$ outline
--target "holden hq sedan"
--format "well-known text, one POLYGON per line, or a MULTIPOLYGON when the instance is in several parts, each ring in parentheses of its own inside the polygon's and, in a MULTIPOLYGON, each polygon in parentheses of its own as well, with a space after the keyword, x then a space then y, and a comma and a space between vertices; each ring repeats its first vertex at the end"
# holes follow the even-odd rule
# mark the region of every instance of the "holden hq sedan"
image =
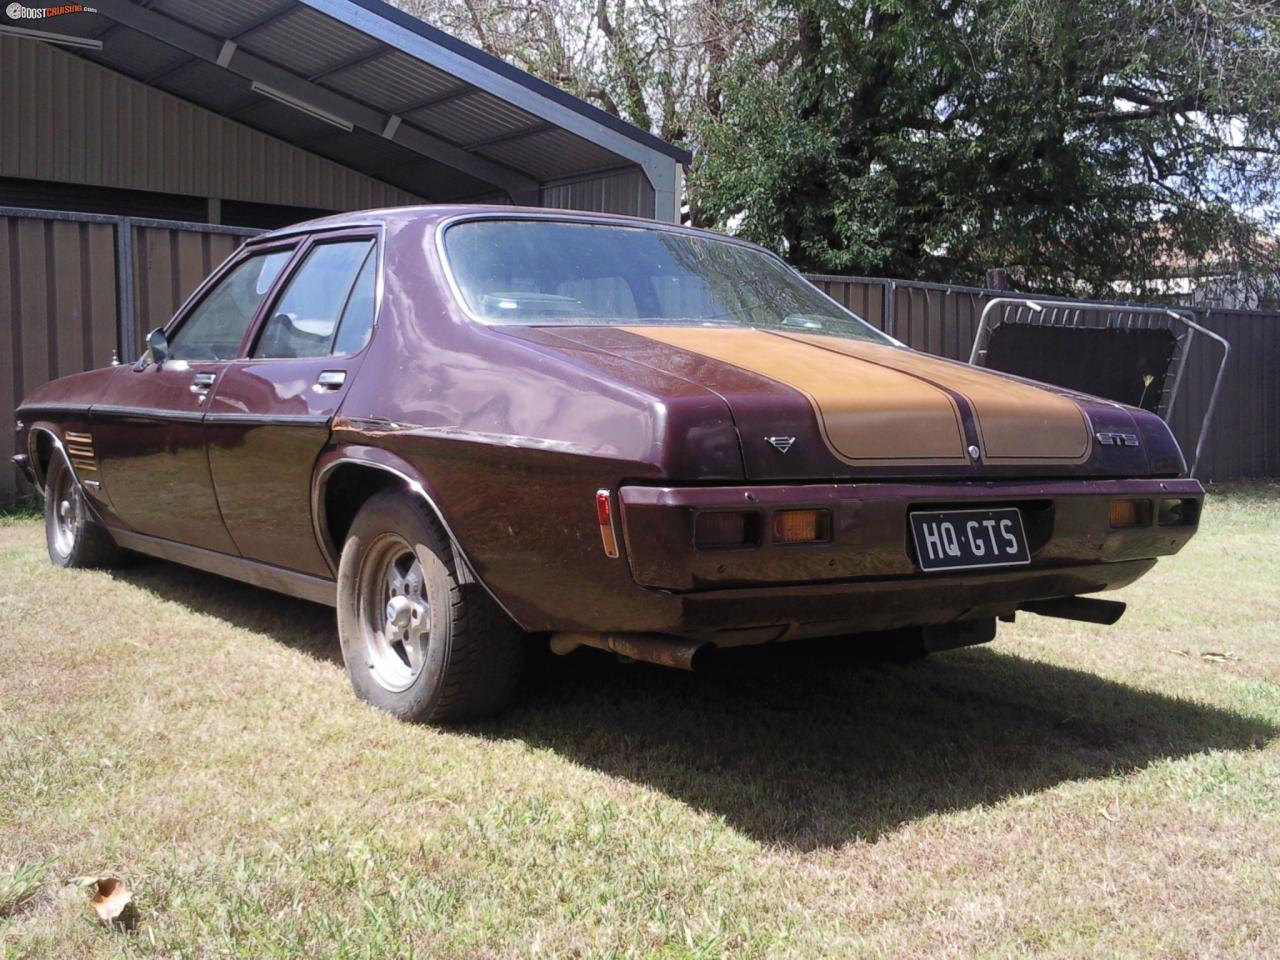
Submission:
POLYGON ((492 714, 509 699, 531 642, 564 654, 584 646, 687 670, 714 648, 873 633, 910 655, 986 641, 1018 611, 1113 624, 1124 605, 1087 595, 1128 585, 1196 531, 1203 495, 1164 422, 1149 412, 917 353, 852 315, 764 249, 710 233, 622 217, 500 207, 421 207, 332 216, 250 239, 192 295, 136 362, 66 377, 35 390, 19 408, 18 465, 43 494, 49 557, 61 567, 108 565, 135 551, 335 606, 342 654, 356 694, 399 717, 442 721, 492 714))

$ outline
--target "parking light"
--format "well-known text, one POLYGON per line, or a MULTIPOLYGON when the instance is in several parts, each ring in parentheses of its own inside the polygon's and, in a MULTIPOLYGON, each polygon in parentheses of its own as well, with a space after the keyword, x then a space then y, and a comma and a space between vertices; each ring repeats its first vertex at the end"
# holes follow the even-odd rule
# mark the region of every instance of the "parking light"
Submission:
POLYGON ((780 510, 773 513, 772 524, 773 542, 787 544, 826 541, 830 536, 829 512, 823 510, 780 510))
POLYGON ((1151 501, 1143 499, 1112 500, 1110 508, 1110 527, 1115 528, 1149 526, 1151 522, 1151 501))

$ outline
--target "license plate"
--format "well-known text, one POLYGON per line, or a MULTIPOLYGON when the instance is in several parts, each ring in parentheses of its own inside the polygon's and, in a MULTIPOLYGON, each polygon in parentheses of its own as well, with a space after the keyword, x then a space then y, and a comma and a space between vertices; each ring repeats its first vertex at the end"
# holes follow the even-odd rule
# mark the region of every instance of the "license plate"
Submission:
POLYGON ((1020 511, 1014 507, 988 510, 958 510, 910 513, 909 517, 918 563, 922 571, 957 570, 1029 564, 1030 556, 1020 511))

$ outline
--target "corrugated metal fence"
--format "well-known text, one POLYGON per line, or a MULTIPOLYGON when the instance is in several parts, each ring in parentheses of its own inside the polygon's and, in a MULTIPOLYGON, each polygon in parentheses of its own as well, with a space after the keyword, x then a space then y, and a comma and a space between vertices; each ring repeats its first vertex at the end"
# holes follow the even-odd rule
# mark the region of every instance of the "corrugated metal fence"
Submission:
MULTIPOLYGON (((1195 309, 1196 321, 1229 340, 1232 350, 1198 474, 1203 479, 1280 478, 1280 312, 1195 309)), ((973 288, 856 277, 812 276, 811 280, 833 298, 913 348, 967 362, 982 311, 989 299, 1014 293, 973 288)), ((1172 427, 1188 457, 1194 449, 1220 357, 1218 349, 1202 337, 1193 344, 1172 419, 1172 427)))
POLYGON ((51 379, 109 364, 115 355, 127 360, 137 354, 146 331, 167 321, 193 288, 246 237, 258 231, 202 224, 0 207, 0 504, 11 502, 23 489, 8 459, 14 452, 14 407, 35 387, 51 379))
MULTIPOLYGON (((8 462, 12 451, 14 408, 37 385, 54 378, 108 364, 116 353, 125 361, 137 355, 144 332, 165 322, 197 284, 244 239, 257 231, 201 224, 0 207, 0 504, 21 492, 8 462)), ((1207 479, 1280 476, 1280 313, 1240 311, 1197 311, 1200 321, 1232 342, 1233 351, 1200 474, 1207 479)), ((955 359, 967 359, 983 305, 996 291, 868 278, 818 276, 810 278, 835 299, 912 347, 955 359)), ((1186 450, 1194 449, 1196 429, 1211 387, 1217 357, 1202 343, 1193 350, 1174 415, 1174 428, 1186 450)))

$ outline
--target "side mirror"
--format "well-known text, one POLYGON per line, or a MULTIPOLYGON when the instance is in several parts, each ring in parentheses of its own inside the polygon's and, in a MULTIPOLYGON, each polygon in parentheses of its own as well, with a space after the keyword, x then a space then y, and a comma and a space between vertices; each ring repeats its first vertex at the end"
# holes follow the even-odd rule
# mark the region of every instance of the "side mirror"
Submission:
POLYGON ((158 327, 147 333, 146 342, 153 364, 162 365, 169 356, 169 344, 162 328, 158 327))

